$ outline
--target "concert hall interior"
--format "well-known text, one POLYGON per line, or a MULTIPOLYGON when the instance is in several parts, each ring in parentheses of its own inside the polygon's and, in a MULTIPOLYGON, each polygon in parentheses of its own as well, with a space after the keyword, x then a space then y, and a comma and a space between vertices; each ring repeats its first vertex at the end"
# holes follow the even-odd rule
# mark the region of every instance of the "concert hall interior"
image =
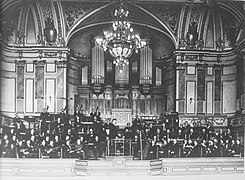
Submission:
POLYGON ((245 4, 242 0, 79 0, 1 0, 0 5, 0 44, 1 48, 0 59, 1 64, 0 69, 0 174, 8 176, 51 176, 132 175, 231 174, 244 173, 245 73, 245 4))

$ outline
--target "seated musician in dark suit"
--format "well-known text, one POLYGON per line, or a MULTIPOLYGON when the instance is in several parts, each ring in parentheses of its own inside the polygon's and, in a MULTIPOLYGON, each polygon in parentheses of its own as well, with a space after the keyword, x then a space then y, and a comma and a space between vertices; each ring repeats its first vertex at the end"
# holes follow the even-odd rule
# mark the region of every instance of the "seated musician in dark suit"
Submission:
POLYGON ((136 116, 132 123, 132 128, 135 129, 141 129, 141 121, 139 117, 138 116, 137 114, 136 116))
POLYGON ((162 143, 158 143, 157 145, 159 146, 158 152, 159 154, 159 158, 167 158, 168 156, 168 151, 169 147, 168 142, 164 139, 163 138, 162 143))
POLYGON ((49 144, 48 146, 47 144, 46 153, 48 157, 49 155, 49 158, 58 158, 60 155, 60 150, 61 146, 55 146, 54 142, 52 139, 49 144))
POLYGON ((234 150, 235 152, 234 151, 234 156, 240 157, 244 157, 244 146, 242 145, 241 144, 240 140, 238 139, 237 138, 236 143, 234 150))
POLYGON ((193 144, 193 148, 192 149, 189 153, 190 154, 186 156, 188 157, 201 157, 201 145, 196 141, 198 140, 194 140, 193 144))
POLYGON ((6 156, 8 158, 16 158, 17 156, 17 152, 16 145, 17 144, 11 143, 8 151, 8 155, 7 153, 6 156))
POLYGON ((70 140, 67 140, 64 147, 64 157, 67 158, 71 158, 72 156, 71 152, 72 153, 74 153, 69 151, 72 149, 72 144, 71 146, 70 140))
POLYGON ((184 139, 185 138, 184 134, 181 129, 179 129, 177 135, 176 133, 176 137, 174 138, 179 139, 184 139))
POLYGON ((180 149, 178 142, 177 144, 177 140, 175 139, 173 139, 173 143, 170 145, 169 150, 169 155, 172 159, 173 158, 179 157, 179 147, 180 149))
POLYGON ((2 157, 8 157, 9 155, 10 146, 9 141, 7 138, 2 144, 1 149, 2 153, 2 157))
POLYGON ((93 153, 92 159, 93 158, 95 158, 96 160, 97 156, 97 149, 95 143, 95 139, 96 135, 94 133, 93 129, 89 129, 89 133, 86 140, 87 144, 86 142, 86 155, 88 160, 91 156, 90 155, 91 150, 93 153))
POLYGON ((130 126, 130 123, 127 123, 127 125, 124 129, 124 138, 128 140, 133 138, 133 134, 132 129, 130 126))
POLYGON ((214 129, 211 125, 210 122, 208 122, 206 127, 206 131, 208 135, 208 138, 206 139, 211 139, 212 136, 213 138, 214 134, 214 129))
POLYGON ((42 139, 41 144, 39 148, 40 148, 41 157, 43 158, 48 156, 47 153, 47 147, 48 145, 44 139, 43 141, 42 139))
POLYGON ((70 156, 81 159, 85 159, 85 154, 84 149, 85 141, 84 143, 83 138, 81 138, 79 140, 78 138, 75 144, 70 151, 70 152, 72 155, 70 156), (82 139, 82 141, 80 140, 82 139))
POLYGON ((21 158, 25 157, 26 152, 27 148, 26 149, 26 144, 22 142, 24 141, 20 140, 16 147, 17 149, 17 153, 19 158, 21 158))
POLYGON ((208 134, 206 130, 206 128, 202 128, 201 130, 202 130, 199 136, 201 140, 202 139, 207 141, 208 139, 208 134))
POLYGON ((223 129, 220 128, 218 134, 217 132, 216 137, 220 143, 221 140, 225 140, 225 132, 224 134, 223 129))
POLYGON ((206 155, 208 157, 215 157, 218 150, 217 144, 216 146, 212 140, 209 140, 209 143, 207 148, 206 155))
POLYGON ((183 147, 184 145, 183 150, 183 155, 184 157, 188 157, 194 147, 193 143, 191 139, 187 139, 189 140, 185 140, 184 144, 183 147))
POLYGON ((61 135, 65 130, 64 123, 62 122, 60 117, 59 116, 55 122, 54 121, 55 132, 59 134, 61 137, 61 135))
POLYGON ((227 151, 228 151, 227 156, 229 157, 233 157, 235 153, 236 145, 235 139, 233 139, 232 138, 231 143, 229 143, 227 151))
POLYGON ((226 134, 225 132, 224 139, 225 141, 228 140, 228 142, 232 142, 231 141, 234 137, 233 133, 232 133, 230 128, 228 128, 226 134))
POLYGON ((79 116, 76 116, 74 120, 75 120, 74 123, 76 133, 78 133, 81 128, 82 124, 81 125, 81 120, 79 116))
POLYGON ((193 139, 191 140, 196 139, 197 139, 197 135, 198 134, 194 133, 194 129, 192 128, 190 128, 190 130, 188 134, 188 139, 193 139))

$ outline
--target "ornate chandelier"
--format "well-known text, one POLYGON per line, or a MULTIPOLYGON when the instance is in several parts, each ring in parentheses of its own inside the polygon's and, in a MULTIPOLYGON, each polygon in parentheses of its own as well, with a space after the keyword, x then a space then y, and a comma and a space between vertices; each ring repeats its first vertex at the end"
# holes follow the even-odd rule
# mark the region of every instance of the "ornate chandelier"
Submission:
POLYGON ((132 55, 134 51, 138 54, 138 50, 146 45, 146 42, 142 40, 138 34, 134 32, 134 29, 132 28, 130 23, 126 21, 127 16, 128 18, 129 12, 122 2, 119 7, 119 8, 114 11, 114 15, 117 19, 117 21, 112 23, 112 29, 109 31, 104 31, 104 37, 100 37, 96 39, 96 41, 104 50, 105 51, 109 51, 110 55, 114 57, 113 64, 114 64, 119 67, 121 73, 124 66, 129 64, 128 58, 132 55))

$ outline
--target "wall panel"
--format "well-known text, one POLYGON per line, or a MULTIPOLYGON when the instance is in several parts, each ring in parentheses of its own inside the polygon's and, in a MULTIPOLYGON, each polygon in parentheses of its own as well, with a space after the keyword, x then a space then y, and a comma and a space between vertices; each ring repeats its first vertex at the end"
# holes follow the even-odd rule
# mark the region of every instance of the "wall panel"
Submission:
POLYGON ((15 112, 16 110, 16 81, 15 79, 11 79, 3 78, 1 77, 1 95, 0 101, 1 103, 1 111, 11 112, 15 112))
POLYGON ((34 112, 34 79, 26 79, 25 97, 25 112, 30 113, 34 112))
POLYGON ((189 114, 194 114, 195 112, 195 108, 196 100, 195 102, 196 96, 195 97, 196 91, 196 82, 194 81, 187 81, 186 84, 186 110, 187 110, 186 113, 189 114))

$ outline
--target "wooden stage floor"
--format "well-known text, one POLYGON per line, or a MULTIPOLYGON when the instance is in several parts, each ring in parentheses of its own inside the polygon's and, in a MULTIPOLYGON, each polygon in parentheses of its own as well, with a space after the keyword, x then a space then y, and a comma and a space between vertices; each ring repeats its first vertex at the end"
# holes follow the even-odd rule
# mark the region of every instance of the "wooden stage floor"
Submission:
MULTIPOLYGON (((170 177, 174 176, 189 177, 201 175, 209 176, 216 175, 214 176, 225 175, 240 175, 244 174, 244 158, 235 157, 227 158, 173 158, 150 160, 133 160, 127 157, 109 157, 111 158, 96 160, 88 160, 66 159, 30 159, 28 158, 24 159, 2 158, 0 160, 0 179, 6 177, 20 179, 18 178, 25 177, 46 178, 53 178, 69 178, 73 179, 89 177, 90 176, 166 176, 170 177)), ((238 180, 233 178, 229 180, 238 180)))

